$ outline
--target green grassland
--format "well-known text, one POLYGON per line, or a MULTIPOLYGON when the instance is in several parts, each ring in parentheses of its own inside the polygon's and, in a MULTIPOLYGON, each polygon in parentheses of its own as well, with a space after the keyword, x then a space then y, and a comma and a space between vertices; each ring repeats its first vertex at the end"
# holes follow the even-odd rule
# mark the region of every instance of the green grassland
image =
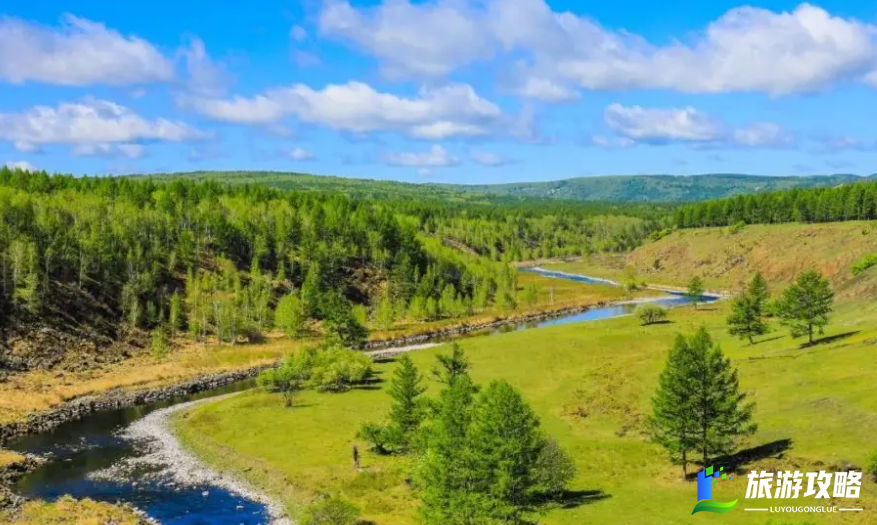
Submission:
MULTIPOLYGON (((520 389, 541 417, 544 428, 572 453, 580 470, 572 488, 581 493, 578 503, 551 511, 538 521, 547 525, 610 524, 641 524, 706 523, 721 519, 723 523, 766 523, 770 517, 736 509, 726 516, 689 515, 696 499, 695 483, 682 481, 680 468, 669 463, 663 450, 644 438, 644 421, 650 410, 649 400, 674 335, 705 325, 739 369, 741 384, 757 404, 756 417, 760 429, 743 448, 790 442, 786 451, 752 460, 745 469, 831 470, 849 464, 862 467, 877 445, 873 437, 877 431, 877 369, 877 301, 858 300, 840 304, 822 343, 805 350, 779 326, 753 346, 727 337, 724 324, 728 303, 672 310, 669 323, 641 328, 632 317, 542 328, 463 340, 477 381, 504 378, 520 389)), ((358 426, 365 421, 380 419, 390 405, 384 381, 378 389, 362 389, 343 394, 304 393, 293 409, 285 409, 279 396, 256 390, 179 415, 174 425, 185 443, 214 466, 242 476, 285 501, 293 514, 318 493, 340 493, 361 507, 364 517, 382 525, 414 523, 415 496, 404 481, 405 458, 385 458, 365 452, 362 472, 354 471, 350 454, 358 426)), ((860 500, 832 500, 833 504, 858 503, 866 512, 808 516, 790 515, 779 522, 870 523, 877 521, 877 485, 867 479, 860 500)), ((716 487, 716 500, 744 498, 747 480, 743 474, 716 487)), ((421 371, 428 372, 440 347, 411 354, 421 371)), ((383 380, 392 376, 393 362, 376 367, 383 380)), ((791 500, 794 505, 815 505, 816 499, 791 500)))

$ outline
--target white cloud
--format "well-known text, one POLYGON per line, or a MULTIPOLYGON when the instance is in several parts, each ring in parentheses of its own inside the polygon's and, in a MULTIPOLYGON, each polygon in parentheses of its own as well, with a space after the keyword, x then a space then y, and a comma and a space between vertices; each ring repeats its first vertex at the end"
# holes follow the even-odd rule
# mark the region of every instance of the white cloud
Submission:
POLYGON ((592 145, 609 148, 633 146, 638 143, 660 144, 676 142, 693 144, 704 147, 744 147, 748 148, 769 147, 773 148, 793 146, 795 138, 784 128, 774 123, 757 123, 738 128, 730 127, 693 107, 677 108, 647 108, 640 106, 625 106, 615 103, 608 106, 604 113, 604 119, 608 127, 617 133, 618 137, 607 137, 599 134, 591 137, 592 145))
POLYGON ((124 106, 101 100, 86 100, 79 103, 61 103, 56 107, 36 106, 19 113, 0 113, 0 139, 12 143, 19 151, 33 151, 44 145, 53 144, 69 145, 74 147, 74 152, 80 154, 108 154, 117 153, 130 157, 142 156, 143 150, 139 142, 162 141, 180 142, 204 138, 204 134, 182 122, 160 118, 152 120, 145 119, 124 106))
POLYGON ((5 166, 11 169, 16 170, 14 169, 29 171, 37 171, 37 169, 34 165, 27 161, 22 160, 20 161, 6 161, 5 166))
POLYGON ((747 147, 781 147, 793 145, 795 140, 791 133, 775 123, 757 123, 738 129, 732 131, 732 142, 740 146, 747 147))
POLYGON ((185 62, 187 74, 187 86, 190 91, 199 95, 212 96, 221 96, 230 82, 230 78, 224 67, 210 58, 207 52, 203 41, 194 37, 190 37, 187 46, 180 51, 185 62))
POLYGON ((511 161, 498 154, 485 151, 474 150, 470 152, 470 157, 477 163, 483 166, 494 167, 504 166, 511 163, 511 161))
POLYGON ((288 155, 290 159, 297 161, 313 160, 314 156, 311 152, 305 149, 297 147, 289 151, 288 155))
POLYGON ((710 142, 719 138, 721 131, 719 125, 710 118, 692 107, 688 107, 680 109, 657 109, 634 106, 628 107, 615 103, 607 107, 604 113, 604 118, 608 126, 621 135, 635 141, 642 142, 682 141, 703 142, 710 142))
POLYGON ((433 145, 429 151, 423 152, 393 152, 384 154, 384 159, 387 164, 395 166, 401 166, 425 168, 445 167, 455 165, 459 163, 458 159, 452 155, 440 145, 433 145))
POLYGON ((358 9, 345 2, 329 1, 320 15, 320 29, 324 34, 340 38, 379 59, 386 73, 414 76, 440 76, 469 63, 494 57, 499 51, 523 60, 525 67, 520 73, 519 94, 551 101, 563 101, 572 96, 571 85, 586 89, 667 89, 690 93, 765 92, 775 95, 819 89, 839 80, 867 80, 877 85, 877 50, 874 43, 877 26, 854 19, 835 16, 819 7, 804 2, 789 12, 750 7, 733 8, 697 32, 658 45, 637 34, 607 29, 589 18, 568 12, 555 12, 542 0, 443 0, 414 4, 404 0, 385 0, 380 6, 358 9))
POLYGON ((323 35, 342 39, 380 59, 386 76, 438 77, 475 60, 490 58, 494 52, 491 37, 465 0, 444 0, 414 4, 404 0, 388 0, 375 7, 357 9, 347 2, 330 0, 324 6, 319 17, 319 29, 323 35))
POLYGON ((513 90, 515 94, 523 97, 537 99, 545 102, 554 103, 572 102, 579 99, 579 93, 564 85, 548 78, 542 78, 531 76, 526 76, 521 82, 521 84, 513 90))
POLYGON ((319 91, 300 83, 288 88, 273 89, 249 98, 239 96, 229 99, 190 97, 182 99, 182 103, 211 118, 227 122, 264 125, 276 124, 287 117, 295 117, 306 123, 322 125, 338 131, 361 133, 384 131, 400 132, 417 138, 438 139, 454 136, 472 136, 486 133, 483 128, 497 122, 503 114, 498 106, 478 96, 470 86, 463 84, 452 84, 437 88, 422 88, 415 97, 406 98, 395 94, 379 92, 368 85, 358 81, 340 85, 332 83, 319 91))
POLYGON ((172 63, 148 42, 133 35, 125 36, 96 22, 66 14, 59 28, 42 26, 16 18, 0 17, 0 78, 13 83, 32 81, 53 84, 79 86, 93 84, 124 85, 171 80, 174 75, 172 63))

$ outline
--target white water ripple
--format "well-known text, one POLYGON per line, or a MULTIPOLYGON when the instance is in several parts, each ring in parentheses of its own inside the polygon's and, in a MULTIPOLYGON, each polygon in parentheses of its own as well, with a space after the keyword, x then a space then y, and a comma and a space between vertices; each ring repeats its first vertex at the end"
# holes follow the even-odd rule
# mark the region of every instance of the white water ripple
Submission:
POLYGON ((238 394, 234 393, 183 403, 157 410, 136 421, 121 432, 122 437, 133 440, 145 447, 145 451, 137 456, 126 458, 108 468, 89 474, 91 478, 108 480, 131 479, 130 474, 136 471, 140 472, 149 471, 141 479, 160 482, 164 484, 189 487, 198 486, 213 486, 222 488, 232 493, 264 505, 271 520, 271 525, 293 525, 282 504, 275 499, 255 489, 245 482, 229 475, 217 472, 209 468, 196 456, 184 448, 174 434, 170 426, 170 417, 177 412, 184 411, 204 403, 218 401, 238 394))

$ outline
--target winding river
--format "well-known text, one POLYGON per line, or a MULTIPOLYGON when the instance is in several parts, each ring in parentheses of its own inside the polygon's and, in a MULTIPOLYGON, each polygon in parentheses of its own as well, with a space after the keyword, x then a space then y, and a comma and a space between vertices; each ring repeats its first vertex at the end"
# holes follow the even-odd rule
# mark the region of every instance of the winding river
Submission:
MULTIPOLYGON (((182 449, 165 427, 169 412, 187 408, 185 404, 223 395, 230 395, 253 387, 253 381, 249 380, 190 396, 185 396, 165 402, 95 413, 81 420, 62 424, 52 431, 20 437, 7 445, 12 450, 40 455, 48 460, 38 469, 19 481, 16 489, 24 496, 53 500, 65 494, 102 501, 130 503, 154 521, 166 525, 260 525, 277 521, 278 512, 270 500, 207 469, 182 449)), ((632 313, 642 300, 620 303, 546 320, 502 327, 499 332, 612 318, 632 313)), ((526 269, 547 276, 601 286, 618 284, 609 281, 537 268, 526 269)), ((646 300, 665 307, 673 307, 689 303, 689 299, 679 292, 665 291, 664 295, 646 300)), ((704 295, 703 302, 715 301, 720 296, 704 295)))

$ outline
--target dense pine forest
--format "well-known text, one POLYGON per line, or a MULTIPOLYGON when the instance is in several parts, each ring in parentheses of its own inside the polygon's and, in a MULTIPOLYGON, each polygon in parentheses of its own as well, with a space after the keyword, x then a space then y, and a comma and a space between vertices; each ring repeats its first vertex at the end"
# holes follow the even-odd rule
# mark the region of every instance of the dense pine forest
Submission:
POLYGON ((857 220, 872 220, 877 218, 877 182, 863 182, 830 188, 797 189, 739 196, 731 198, 688 204, 679 208, 674 215, 674 225, 683 228, 733 225, 738 223, 763 224, 798 222, 806 223, 857 220))
MULTIPOLYGON (((51 333, 61 327, 72 337, 111 342, 128 335, 151 331, 158 338, 187 331, 193 338, 231 342, 258 337, 277 326, 296 333, 315 325, 353 345, 361 343, 371 319, 385 326, 403 318, 421 320, 463 316, 490 306, 514 309, 516 281, 512 260, 632 249, 660 224, 656 210, 643 208, 634 216, 607 216, 583 205, 550 207, 531 203, 503 207, 413 199, 389 201, 348 197, 336 192, 284 191, 261 185, 226 185, 212 181, 158 180, 147 178, 82 178, 1 168, 0 173, 0 321, 7 350, 36 333, 51 333)), ((64 338, 39 343, 40 348, 69 344, 64 338)))

